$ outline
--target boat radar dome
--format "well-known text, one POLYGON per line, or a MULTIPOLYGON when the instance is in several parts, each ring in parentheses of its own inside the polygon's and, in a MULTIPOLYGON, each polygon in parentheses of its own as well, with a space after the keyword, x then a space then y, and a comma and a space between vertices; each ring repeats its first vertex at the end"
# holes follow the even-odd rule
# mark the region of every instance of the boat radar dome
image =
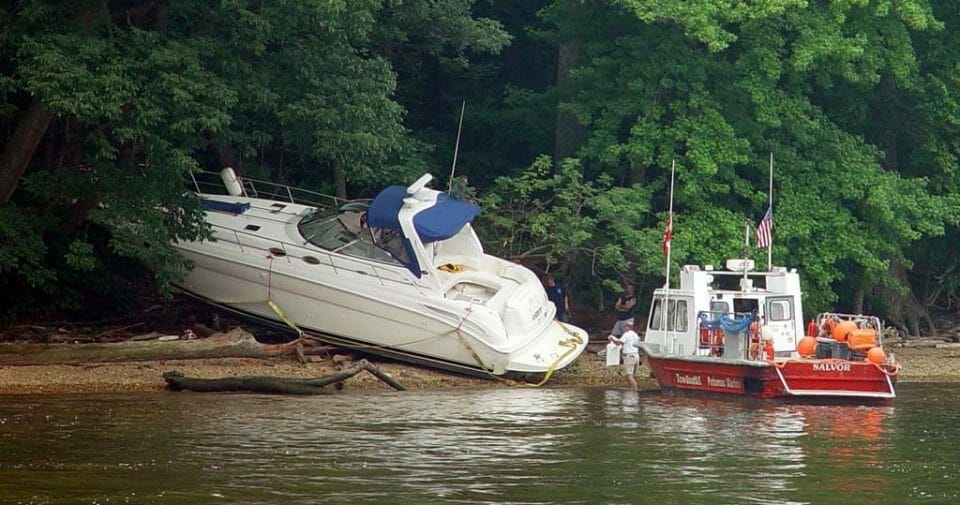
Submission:
POLYGON ((409 186, 407 188, 407 194, 409 197, 404 199, 405 202, 409 204, 413 204, 417 201, 432 201, 436 200, 437 192, 425 187, 434 177, 428 173, 422 176, 409 186))

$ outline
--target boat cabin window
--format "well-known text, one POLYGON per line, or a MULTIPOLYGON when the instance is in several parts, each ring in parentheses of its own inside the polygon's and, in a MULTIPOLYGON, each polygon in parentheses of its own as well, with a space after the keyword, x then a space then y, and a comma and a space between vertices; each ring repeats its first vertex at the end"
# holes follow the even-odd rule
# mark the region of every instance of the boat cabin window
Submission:
POLYGON ((394 264, 399 264, 398 258, 405 258, 402 241, 396 231, 366 227, 365 216, 369 204, 365 202, 351 202, 336 208, 320 210, 303 217, 297 227, 306 241, 321 248, 350 256, 394 264))
POLYGON ((738 314, 745 313, 759 313, 759 303, 757 299, 734 298, 733 305, 734 312, 738 314))
POLYGON ((710 302, 710 307, 709 311, 705 315, 706 319, 712 321, 717 320, 721 315, 730 313, 729 303, 725 301, 719 300, 714 300, 710 302))
POLYGON ((766 314, 768 321, 788 321, 793 319, 792 301, 788 298, 783 298, 781 299, 774 299, 768 300, 766 314))
POLYGON ((670 299, 668 305, 668 314, 665 326, 661 320, 662 316, 663 299, 656 299, 652 310, 648 327, 649 330, 660 330, 685 332, 688 328, 688 305, 686 300, 680 300, 670 299))

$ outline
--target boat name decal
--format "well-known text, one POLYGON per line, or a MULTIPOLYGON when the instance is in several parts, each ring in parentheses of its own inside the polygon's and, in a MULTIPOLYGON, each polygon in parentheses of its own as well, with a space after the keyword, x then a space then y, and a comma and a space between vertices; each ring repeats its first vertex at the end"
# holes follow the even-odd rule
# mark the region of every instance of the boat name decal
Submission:
POLYGON ((852 369, 850 363, 840 362, 816 362, 812 364, 813 371, 824 372, 848 372, 852 369))
POLYGON ((736 389, 740 389, 740 381, 730 378, 716 378, 708 376, 707 381, 708 386, 724 388, 736 389))
POLYGON ((702 385, 702 377, 697 375, 698 376, 690 375, 684 375, 677 373, 675 373, 677 384, 694 385, 698 386, 702 385))
MULTIPOLYGON (((742 389, 740 381, 732 378, 705 376, 706 387, 732 389, 742 389)), ((678 385, 699 386, 704 386, 704 376, 698 375, 687 375, 675 373, 675 380, 678 385)))

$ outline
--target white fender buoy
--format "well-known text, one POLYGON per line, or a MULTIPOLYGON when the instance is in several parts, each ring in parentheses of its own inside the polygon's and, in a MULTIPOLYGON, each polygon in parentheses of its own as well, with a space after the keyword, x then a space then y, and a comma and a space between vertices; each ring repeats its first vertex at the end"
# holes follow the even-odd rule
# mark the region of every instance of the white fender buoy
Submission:
POLYGON ((227 192, 232 196, 239 196, 243 194, 242 186, 237 176, 231 167, 227 167, 221 170, 221 177, 225 185, 227 192))

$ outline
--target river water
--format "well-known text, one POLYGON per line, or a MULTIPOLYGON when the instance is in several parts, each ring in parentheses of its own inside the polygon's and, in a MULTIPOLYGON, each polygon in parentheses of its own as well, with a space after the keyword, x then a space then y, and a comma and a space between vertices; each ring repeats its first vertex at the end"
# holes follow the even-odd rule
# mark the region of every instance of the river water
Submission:
POLYGON ((614 389, 512 389, 353 393, 319 397, 184 393, 0 397, 0 503, 276 503, 464 503, 710 504, 725 503, 960 503, 960 385, 903 384, 895 403, 881 407, 767 404, 667 396, 614 389))

